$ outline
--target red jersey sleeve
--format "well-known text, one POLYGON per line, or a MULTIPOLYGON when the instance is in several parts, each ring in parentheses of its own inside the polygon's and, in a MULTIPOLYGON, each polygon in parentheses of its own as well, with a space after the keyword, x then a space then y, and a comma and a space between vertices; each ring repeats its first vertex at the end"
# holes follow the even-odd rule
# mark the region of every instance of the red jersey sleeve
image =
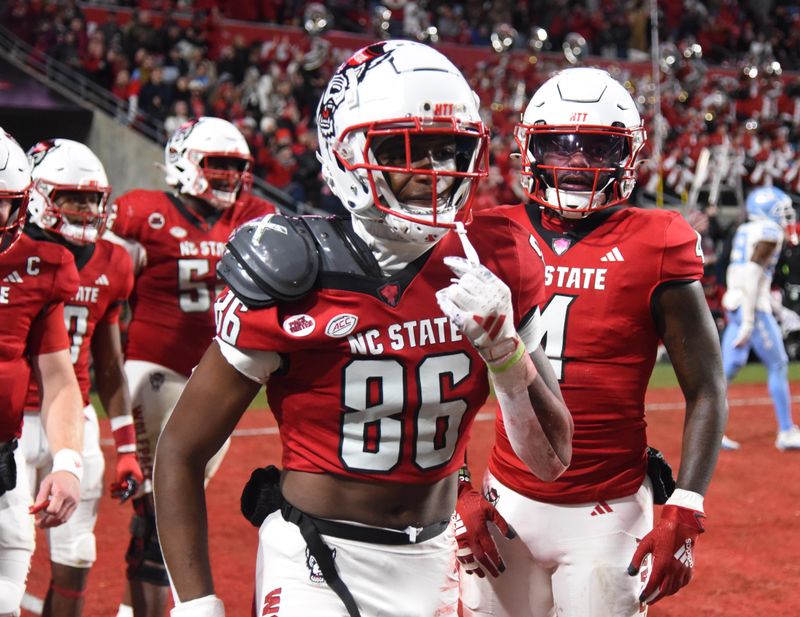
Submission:
POLYGON ((703 253, 699 235, 679 213, 671 213, 671 218, 664 230, 664 247, 660 272, 659 283, 681 280, 698 280, 702 278, 703 272, 703 253))
POLYGON ((470 228, 470 237, 483 261, 489 261, 487 257, 492 256, 493 271, 511 288, 515 325, 518 329, 525 324, 534 312, 545 301, 544 268, 542 252, 533 236, 519 223, 507 217, 487 212, 475 217, 474 223, 470 228))
POLYGON ((52 297, 54 302, 64 302, 70 299, 77 293, 80 283, 80 277, 73 258, 71 254, 66 250, 62 250, 60 257, 60 262, 57 270, 54 274, 53 287, 53 293, 52 297))
POLYGON ((236 226, 242 225, 248 221, 270 214, 278 213, 278 209, 272 203, 248 193, 244 193, 239 199, 234 208, 234 221, 236 226))
POLYGON ((279 306, 260 309, 249 309, 226 287, 215 303, 216 334, 221 340, 242 350, 274 351, 280 353, 288 353, 303 348, 302 339, 287 333, 282 326, 279 306))
POLYGON ((114 245, 112 253, 112 259, 113 265, 111 269, 115 272, 116 276, 115 280, 118 281, 114 296, 100 322, 111 324, 118 323, 122 308, 132 291, 134 283, 133 267, 131 258, 127 252, 120 246, 114 245))
POLYGON ((64 320, 64 306, 63 302, 47 305, 32 323, 28 339, 28 351, 31 357, 63 350, 69 348, 69 339, 64 320))
POLYGON ((64 320, 64 302, 73 297, 78 290, 80 280, 78 272, 71 254, 64 249, 60 254, 60 262, 58 267, 53 273, 51 302, 45 306, 32 323, 28 339, 28 352, 33 356, 59 351, 69 347, 69 339, 64 320))
POLYGON ((140 233, 141 224, 140 217, 136 216, 137 191, 132 191, 119 197, 111 206, 111 213, 108 226, 111 231, 118 236, 125 238, 137 239, 140 233))
POLYGON ((517 295, 514 299, 515 317, 517 329, 521 327, 545 301, 544 264, 542 252, 533 236, 521 226, 514 221, 510 221, 512 228, 516 228, 515 233, 517 240, 517 246, 519 270, 519 290, 517 295))

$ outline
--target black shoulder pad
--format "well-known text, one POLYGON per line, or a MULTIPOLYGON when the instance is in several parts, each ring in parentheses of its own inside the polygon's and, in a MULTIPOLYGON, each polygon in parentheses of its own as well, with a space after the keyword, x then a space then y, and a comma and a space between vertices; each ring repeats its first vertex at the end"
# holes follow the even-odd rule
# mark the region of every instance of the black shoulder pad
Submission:
POLYGON ((288 301, 298 300, 308 293, 315 283, 320 267, 320 257, 310 233, 298 218, 276 214, 249 222, 235 230, 227 244, 227 249, 218 265, 218 274, 244 304, 250 308, 263 308, 275 304, 277 300, 288 301))
POLYGON ((321 270, 326 273, 351 274, 374 276, 381 276, 380 268, 368 247, 351 233, 347 233, 345 220, 337 217, 304 216, 301 220, 310 232, 317 247, 321 262, 321 270))

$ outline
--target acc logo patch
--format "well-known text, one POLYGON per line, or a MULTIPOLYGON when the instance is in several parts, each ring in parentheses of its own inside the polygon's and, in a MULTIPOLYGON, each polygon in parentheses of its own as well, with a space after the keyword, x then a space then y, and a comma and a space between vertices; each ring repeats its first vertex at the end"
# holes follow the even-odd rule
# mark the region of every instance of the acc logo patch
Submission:
POLYGON ((184 238, 188 235, 188 231, 181 227, 175 226, 170 228, 169 232, 174 238, 180 239, 184 238))
POLYGON ((303 337, 307 336, 313 332, 316 325, 315 320, 311 316, 304 314, 299 314, 287 318, 283 323, 283 329, 289 334, 296 337, 303 337))
POLYGON ((158 230, 163 228, 165 225, 165 218, 161 213, 157 212, 152 212, 148 217, 148 223, 152 229, 158 230))
POLYGON ((341 314, 331 319, 328 323, 325 330, 325 334, 333 338, 340 338, 349 335, 354 329, 358 322, 358 317, 351 314, 341 314))

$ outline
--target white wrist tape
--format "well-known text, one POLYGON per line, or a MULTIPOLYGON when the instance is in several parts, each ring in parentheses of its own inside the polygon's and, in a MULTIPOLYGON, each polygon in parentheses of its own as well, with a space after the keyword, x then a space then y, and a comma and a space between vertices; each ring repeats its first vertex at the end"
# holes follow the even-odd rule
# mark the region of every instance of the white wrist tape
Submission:
POLYGON ((223 603, 216 595, 209 595, 189 601, 178 603, 170 612, 170 617, 225 617, 225 611, 223 603))
POLYGON ((676 488, 665 504, 686 508, 704 513, 704 499, 703 495, 692 491, 676 488))
POLYGON ((134 424, 134 420, 132 414, 129 414, 110 418, 110 425, 112 432, 121 428, 134 424))
POLYGON ((81 454, 74 450, 68 448, 64 448, 55 453, 53 460, 52 472, 66 471, 72 474, 81 482, 83 477, 83 467, 81 454))

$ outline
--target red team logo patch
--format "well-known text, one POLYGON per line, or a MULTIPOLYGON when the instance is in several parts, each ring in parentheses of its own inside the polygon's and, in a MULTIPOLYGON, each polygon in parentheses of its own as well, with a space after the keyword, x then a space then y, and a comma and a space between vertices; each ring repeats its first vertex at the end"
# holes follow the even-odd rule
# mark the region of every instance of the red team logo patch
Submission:
POLYGON ((397 305, 398 300, 399 296, 399 286, 396 284, 386 284, 377 291, 387 304, 393 307, 397 305))
POLYGON ((315 328, 315 321, 311 316, 304 314, 290 316, 283 323, 283 329, 289 334, 296 337, 302 337, 307 336, 312 333, 315 328))

